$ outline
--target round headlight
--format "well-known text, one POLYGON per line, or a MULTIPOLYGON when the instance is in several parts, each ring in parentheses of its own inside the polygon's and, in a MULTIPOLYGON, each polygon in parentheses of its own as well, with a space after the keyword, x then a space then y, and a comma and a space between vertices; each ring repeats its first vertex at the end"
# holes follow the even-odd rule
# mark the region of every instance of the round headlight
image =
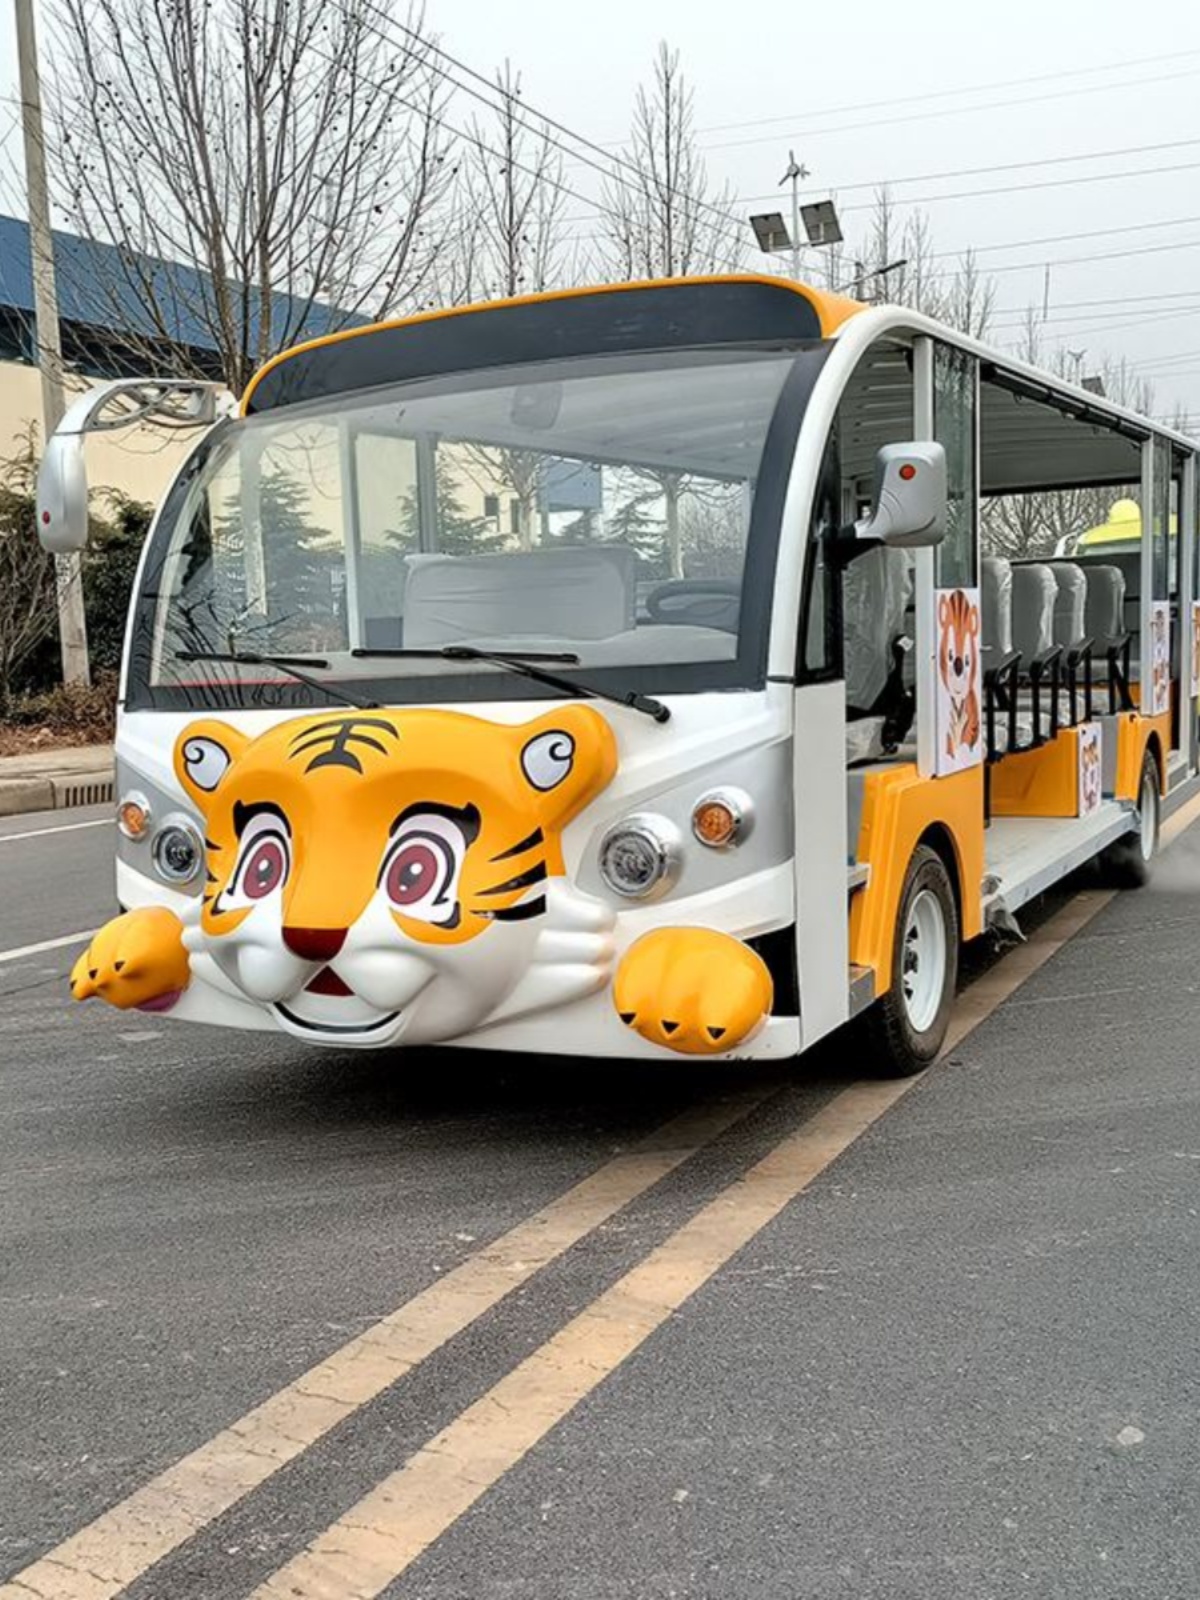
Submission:
POLYGON ((610 889, 627 898, 644 898, 668 883, 674 876, 679 860, 678 835, 672 825, 663 818, 634 816, 617 824, 606 833, 600 845, 599 864, 601 875, 610 889))
POLYGON ((130 791, 121 797, 117 810, 117 824, 120 831, 126 838, 136 841, 145 839, 153 816, 148 799, 140 791, 130 791))
POLYGON ((193 879, 199 871, 203 861, 203 842, 193 825, 184 818, 168 818, 154 835, 152 850, 154 865, 161 876, 172 883, 183 884, 193 879))

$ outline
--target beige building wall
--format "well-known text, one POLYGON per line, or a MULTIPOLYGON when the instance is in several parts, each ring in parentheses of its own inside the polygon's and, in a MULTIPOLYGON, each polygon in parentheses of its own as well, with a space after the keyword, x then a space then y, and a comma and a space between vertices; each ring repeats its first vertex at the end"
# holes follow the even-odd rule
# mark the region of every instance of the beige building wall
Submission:
MULTIPOLYGON (((148 426, 139 426, 108 435, 90 435, 85 446, 91 490, 114 489, 147 504, 156 505, 177 468, 198 439, 197 431, 168 431, 148 426)), ((40 379, 36 368, 17 362, 0 362, 0 459, 7 460, 21 452, 31 422, 37 425, 39 452, 44 435, 40 379)), ((73 378, 67 381, 71 397, 89 387, 87 380, 73 378)))

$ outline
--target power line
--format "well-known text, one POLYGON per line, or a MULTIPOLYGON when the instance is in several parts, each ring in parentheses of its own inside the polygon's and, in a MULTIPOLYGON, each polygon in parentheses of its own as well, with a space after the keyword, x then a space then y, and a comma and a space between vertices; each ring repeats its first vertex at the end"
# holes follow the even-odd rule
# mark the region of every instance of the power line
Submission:
POLYGON ((1058 102, 1064 99, 1105 91, 1113 92, 1151 84, 1157 85, 1196 76, 1197 68, 1178 73, 1164 74, 1112 84, 1091 85, 1071 90, 1051 91, 1043 94, 915 113, 905 116, 874 119, 863 122, 841 124, 826 128, 792 128, 787 132, 705 145, 704 150, 734 149, 789 139, 795 141, 816 139, 833 134, 981 112, 1000 110, 1052 100, 1058 102))
MULTIPOLYGON (((1063 80, 1152 64, 1164 61, 1175 61, 1200 55, 1200 50, 1174 52, 1070 70, 1066 72, 1046 73, 903 96, 822 109, 812 112, 813 116, 831 116, 898 105, 943 99, 1042 82, 1059 82, 1063 80)), ((701 133, 733 131, 743 128, 794 121, 795 113, 710 126, 697 130, 701 133)))
POLYGON ((1117 226, 1100 229, 1049 236, 1041 236, 1008 242, 969 246, 964 249, 933 252, 928 259, 960 258, 968 250, 974 255, 1028 247, 1039 244, 1072 242, 1078 240, 1096 238, 1106 238, 1118 234, 1147 231, 1163 227, 1189 225, 1200 222, 1200 215, 1189 216, 1139 224, 1117 226))
MULTIPOLYGON (((1058 188, 1092 183, 1117 181, 1129 178, 1144 178, 1194 170, 1200 166, 1199 161, 1144 169, 1132 169, 1114 173, 1087 174, 1066 178, 997 186, 941 194, 906 196, 902 202, 907 205, 932 204, 945 201, 1058 188)), ((872 202, 861 202, 841 209, 846 212, 876 209, 872 202)))
MULTIPOLYGON (((641 169, 628 159, 611 151, 526 102, 521 100, 522 108, 537 121, 533 124, 515 119, 526 131, 541 137, 575 163, 592 169, 611 182, 617 177, 609 168, 581 155, 550 136, 545 130, 551 127, 585 149, 595 152, 604 162, 633 173, 643 197, 654 198, 641 169)), ((489 78, 403 22, 390 16, 371 0, 362 0, 365 7, 490 90, 487 97, 459 79, 447 68, 429 64, 431 70, 487 107, 493 113, 503 111, 509 98, 489 78), (499 102, 492 100, 489 96, 498 91, 504 98, 499 102)), ((681 191, 667 186, 665 192, 668 196, 685 198, 693 205, 740 229, 745 226, 745 218, 693 195, 683 195, 681 191)), ((381 29, 375 29, 380 37, 387 38, 381 29)))
MULTIPOLYGON (((1140 305, 1149 302, 1192 300, 1200 297, 1200 290, 1142 295, 1117 295, 1087 300, 1055 301, 1055 311, 1067 308, 1140 305)), ((1024 315, 1027 307, 1014 307, 996 308, 995 316, 1024 315)))
MULTIPOLYGON (((1200 139, 1193 138, 1146 145, 1127 147, 999 164, 844 184, 834 186, 838 194, 868 189, 880 190, 918 182, 928 182, 1000 172, 1038 169, 1050 166, 1091 161, 1136 154, 1147 154, 1200 145, 1200 139)), ((777 199, 788 191, 777 189, 764 193, 740 197, 748 203, 777 199)))

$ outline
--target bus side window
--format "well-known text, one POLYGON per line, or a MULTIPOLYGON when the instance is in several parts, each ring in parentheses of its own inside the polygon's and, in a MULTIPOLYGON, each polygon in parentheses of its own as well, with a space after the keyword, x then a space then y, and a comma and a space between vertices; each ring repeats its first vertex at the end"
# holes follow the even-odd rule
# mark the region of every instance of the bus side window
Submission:
POLYGON ((933 363, 934 437, 945 448, 947 464, 948 510, 946 536, 936 550, 936 580, 939 587, 972 587, 977 583, 976 538, 978 518, 978 495, 976 465, 977 401, 977 361, 968 353, 936 342, 933 363))
POLYGON ((829 560, 829 543, 841 523, 841 489, 836 421, 824 457, 812 514, 803 602, 801 678, 812 681, 839 676, 841 671, 841 642, 839 585, 829 560))

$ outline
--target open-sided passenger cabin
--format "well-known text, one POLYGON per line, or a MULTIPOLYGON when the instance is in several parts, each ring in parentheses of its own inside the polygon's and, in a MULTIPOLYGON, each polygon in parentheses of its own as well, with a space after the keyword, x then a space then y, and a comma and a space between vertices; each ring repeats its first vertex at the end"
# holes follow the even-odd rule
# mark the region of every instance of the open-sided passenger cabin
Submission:
MULTIPOLYGON (((984 757, 985 914, 1003 918, 1061 875, 1064 852, 1086 860, 1119 835, 1138 796, 1144 752, 1153 750, 1164 790, 1186 774, 1195 715, 1188 695, 1192 626, 1179 627, 1176 525, 1187 465, 1182 449, 1127 413, 963 348, 900 334, 869 349, 844 394, 826 467, 830 490, 823 516, 845 527, 863 514, 874 492, 876 451, 908 434, 937 439, 947 450, 950 504, 947 537, 937 549, 912 552, 883 545, 820 569, 825 612, 840 633, 847 697, 847 752, 851 837, 856 837, 867 777, 885 765, 917 761, 919 737, 943 737, 936 718, 918 728, 917 594, 931 595, 943 613, 925 618, 936 659, 925 664, 937 696, 972 682, 971 702, 955 711, 965 727, 976 715, 984 757), (1118 502, 1140 502, 1146 538, 1134 551, 1080 550, 1070 557, 1059 556, 1118 502), (979 603, 975 615, 946 606, 945 592, 958 586, 979 603), (1150 738, 1134 745, 1137 708, 1158 719, 1150 738), (932 361, 931 385, 914 378, 922 360, 932 361), (932 392, 933 416, 923 416, 919 394, 932 392)), ((945 750, 925 750, 922 771, 940 771, 945 750)))

